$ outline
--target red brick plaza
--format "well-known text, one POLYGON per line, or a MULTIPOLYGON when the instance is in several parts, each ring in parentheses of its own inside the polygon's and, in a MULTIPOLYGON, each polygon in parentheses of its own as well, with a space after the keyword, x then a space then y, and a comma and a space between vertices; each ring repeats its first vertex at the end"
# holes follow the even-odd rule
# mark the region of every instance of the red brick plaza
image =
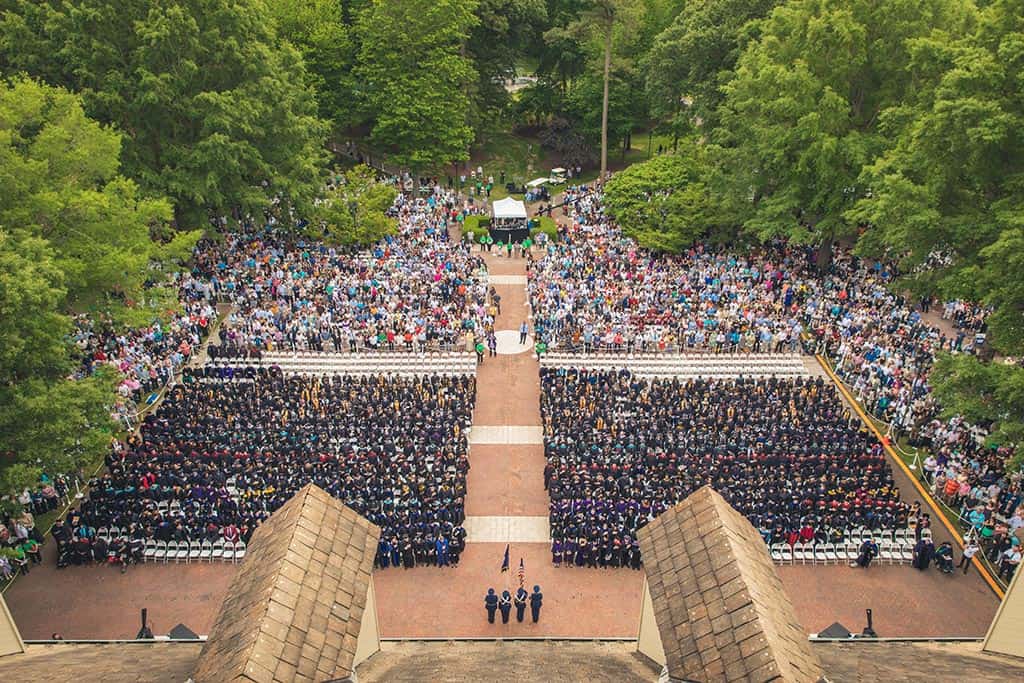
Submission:
MULTIPOLYGON (((511 543, 511 572, 500 574, 504 542, 469 543, 458 568, 387 569, 374 574, 383 637, 568 637, 635 638, 638 632, 643 573, 626 569, 553 568, 546 542, 511 543), (540 623, 487 624, 482 599, 488 587, 516 589, 519 558, 524 559, 526 588, 541 584, 545 597, 540 623)), ((147 607, 154 633, 164 634, 180 622, 198 633, 207 633, 237 567, 226 563, 148 565, 120 574, 117 570, 97 567, 55 568, 53 544, 48 544, 45 564, 15 582, 4 595, 25 639, 48 639, 54 631, 66 638, 133 638, 139 627, 139 609, 147 607)), ((875 566, 867 571, 840 566, 786 566, 778 569, 802 624, 810 632, 819 632, 837 620, 854 632, 864 627, 864 609, 873 608, 875 630, 882 636, 983 636, 999 601, 978 573, 944 575, 936 571, 920 572, 905 566, 875 566)), ((466 515, 497 517, 546 517, 547 496, 542 483, 543 447, 538 443, 490 443, 472 445, 466 515)), ((531 352, 487 358, 479 370, 474 426, 540 426, 538 365, 531 352)), ((495 285, 502 298, 502 312, 496 323, 497 330, 516 330, 529 313, 524 285, 526 260, 487 256, 490 272, 510 282, 495 285)), ((910 498, 914 488, 900 469, 893 468, 902 491, 910 498)), ((946 540, 947 532, 936 524, 936 540, 946 540)))

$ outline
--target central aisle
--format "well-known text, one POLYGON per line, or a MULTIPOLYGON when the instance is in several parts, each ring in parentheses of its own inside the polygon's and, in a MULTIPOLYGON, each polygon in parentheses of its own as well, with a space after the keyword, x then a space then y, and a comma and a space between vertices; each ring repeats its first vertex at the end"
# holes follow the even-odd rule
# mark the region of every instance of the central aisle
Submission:
POLYGON ((519 324, 529 320, 525 258, 507 258, 484 252, 492 284, 501 298, 501 311, 494 325, 499 337, 499 355, 486 358, 478 367, 476 404, 470 442, 466 508, 467 548, 457 569, 425 568, 379 571, 374 574, 382 637, 637 637, 643 573, 627 570, 555 569, 551 563, 548 524, 548 497, 543 485, 544 456, 540 410, 539 366, 533 351, 533 338, 519 346, 519 324), (482 601, 488 588, 517 590, 519 560, 524 560, 526 589, 539 583, 545 596, 539 624, 515 622, 488 624, 482 601), (502 575, 500 568, 506 544, 510 544, 510 571, 502 575))

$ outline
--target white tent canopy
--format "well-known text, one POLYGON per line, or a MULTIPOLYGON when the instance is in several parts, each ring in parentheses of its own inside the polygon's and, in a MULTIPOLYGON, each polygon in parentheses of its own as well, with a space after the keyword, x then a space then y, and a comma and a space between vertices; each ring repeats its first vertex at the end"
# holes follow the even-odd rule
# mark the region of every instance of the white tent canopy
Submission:
POLYGON ((524 220, 528 217, 525 202, 509 197, 503 199, 495 201, 493 204, 492 214, 495 219, 517 219, 524 220))

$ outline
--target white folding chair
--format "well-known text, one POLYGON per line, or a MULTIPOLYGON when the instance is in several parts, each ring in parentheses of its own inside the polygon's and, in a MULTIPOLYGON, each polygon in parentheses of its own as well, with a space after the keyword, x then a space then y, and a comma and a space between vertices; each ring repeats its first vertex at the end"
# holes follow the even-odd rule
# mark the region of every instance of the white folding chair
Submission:
POLYGON ((169 546, 168 542, 164 541, 157 541, 157 549, 154 555, 154 560, 161 560, 165 562, 167 561, 169 546))
POLYGON ((827 543, 824 547, 824 551, 827 563, 839 563, 839 555, 837 551, 836 547, 834 543, 827 543))
POLYGON ((813 549, 813 552, 815 564, 828 564, 828 558, 826 553, 826 549, 824 544, 816 544, 813 549))

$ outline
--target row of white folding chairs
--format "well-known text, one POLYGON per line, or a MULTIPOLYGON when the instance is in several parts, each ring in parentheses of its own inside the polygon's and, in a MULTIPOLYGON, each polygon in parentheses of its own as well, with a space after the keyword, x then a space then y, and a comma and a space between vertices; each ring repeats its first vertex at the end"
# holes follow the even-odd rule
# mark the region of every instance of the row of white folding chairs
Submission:
POLYGON ((338 357, 332 358, 321 356, 313 356, 306 358, 292 358, 280 359, 266 365, 276 365, 280 367, 304 366, 315 365, 358 368, 373 365, 404 367, 445 367, 466 366, 475 362, 475 356, 468 354, 464 354, 458 357, 444 358, 372 358, 361 359, 350 357, 338 357))
MULTIPOLYGON (((791 546, 786 543, 774 544, 769 548, 772 559, 779 564, 802 564, 842 564, 856 561, 859 555, 861 542, 850 541, 845 543, 836 544, 832 543, 806 544, 798 543, 791 546)), ((883 540, 878 542, 879 550, 878 561, 893 564, 910 563, 913 558, 913 544, 883 540)))
POLYGON ((591 360, 620 360, 625 359, 671 361, 705 361, 715 359, 730 361, 773 362, 781 360, 799 360, 803 358, 802 354, 790 353, 767 354, 757 353, 677 353, 657 352, 607 353, 603 352, 585 353, 574 351, 568 351, 552 350, 549 355, 552 358, 569 359, 585 357, 591 360))
POLYGON ((472 354, 466 353, 456 355, 434 356, 421 356, 413 354, 397 353, 386 355, 347 355, 314 354, 303 356, 287 356, 276 358, 263 358, 263 364, 313 363, 327 363, 343 365, 357 365, 371 363, 392 363, 406 365, 416 365, 427 364, 432 365, 463 362, 473 358, 472 354))
POLYGON ((626 368, 630 370, 643 369, 674 369, 697 370, 706 368, 745 369, 771 372, 793 370, 801 372, 806 372, 804 364, 799 362, 757 363, 707 361, 699 362, 663 362, 643 361, 593 362, 586 359, 576 359, 571 361, 543 361, 544 366, 599 368, 614 370, 626 368))
POLYGON ((288 375, 344 375, 355 376, 371 374, 376 375, 395 375, 406 376, 429 375, 462 376, 473 373, 463 369, 396 369, 392 367, 384 367, 364 368, 357 370, 350 369, 342 370, 330 367, 314 367, 300 368, 282 368, 282 372, 288 375))
POLYGON ((585 360, 588 364, 629 365, 638 364, 698 365, 713 363, 740 365, 762 365, 769 366, 802 365, 804 361, 799 357, 770 357, 762 358, 754 356, 731 358, 720 355, 694 356, 649 356, 635 357, 624 355, 601 357, 585 355, 558 355, 548 354, 544 356, 545 362, 571 363, 585 360))
POLYGON ((574 359, 564 361, 560 360, 553 362, 545 361, 544 365, 557 365, 565 367, 581 366, 586 367, 630 368, 693 368, 714 367, 780 369, 793 368, 804 369, 804 364, 798 361, 782 361, 767 363, 750 363, 739 361, 722 361, 710 359, 705 361, 683 361, 663 362, 642 360, 592 361, 588 359, 574 359))
POLYGON ((206 562, 221 561, 234 563, 243 559, 246 553, 246 546, 245 542, 230 543, 222 539, 215 542, 205 541, 159 541, 155 539, 148 539, 145 543, 143 556, 146 561, 159 562, 206 562))
MULTIPOLYGON (((268 352, 262 354, 263 363, 294 358, 346 358, 369 359, 414 358, 441 359, 456 357, 467 354, 465 351, 441 351, 433 350, 419 351, 415 350, 411 352, 404 350, 404 339, 401 343, 402 350, 391 351, 379 350, 360 350, 353 352, 346 350, 339 352, 304 350, 268 352)), ((230 358, 219 362, 230 363, 230 358)))
POLYGON ((120 528, 121 527, 110 526, 112 527, 99 527, 96 531, 94 539, 99 539, 101 538, 108 543, 113 540, 119 538, 129 536, 129 530, 120 528))
POLYGON ((471 363, 452 363, 426 364, 422 363, 412 364, 387 363, 340 364, 318 362, 302 363, 287 363, 277 365, 282 372, 297 372, 320 371, 332 374, 357 374, 369 372, 407 372, 423 374, 429 374, 441 372, 458 372, 469 373, 475 369, 475 360, 471 363))

